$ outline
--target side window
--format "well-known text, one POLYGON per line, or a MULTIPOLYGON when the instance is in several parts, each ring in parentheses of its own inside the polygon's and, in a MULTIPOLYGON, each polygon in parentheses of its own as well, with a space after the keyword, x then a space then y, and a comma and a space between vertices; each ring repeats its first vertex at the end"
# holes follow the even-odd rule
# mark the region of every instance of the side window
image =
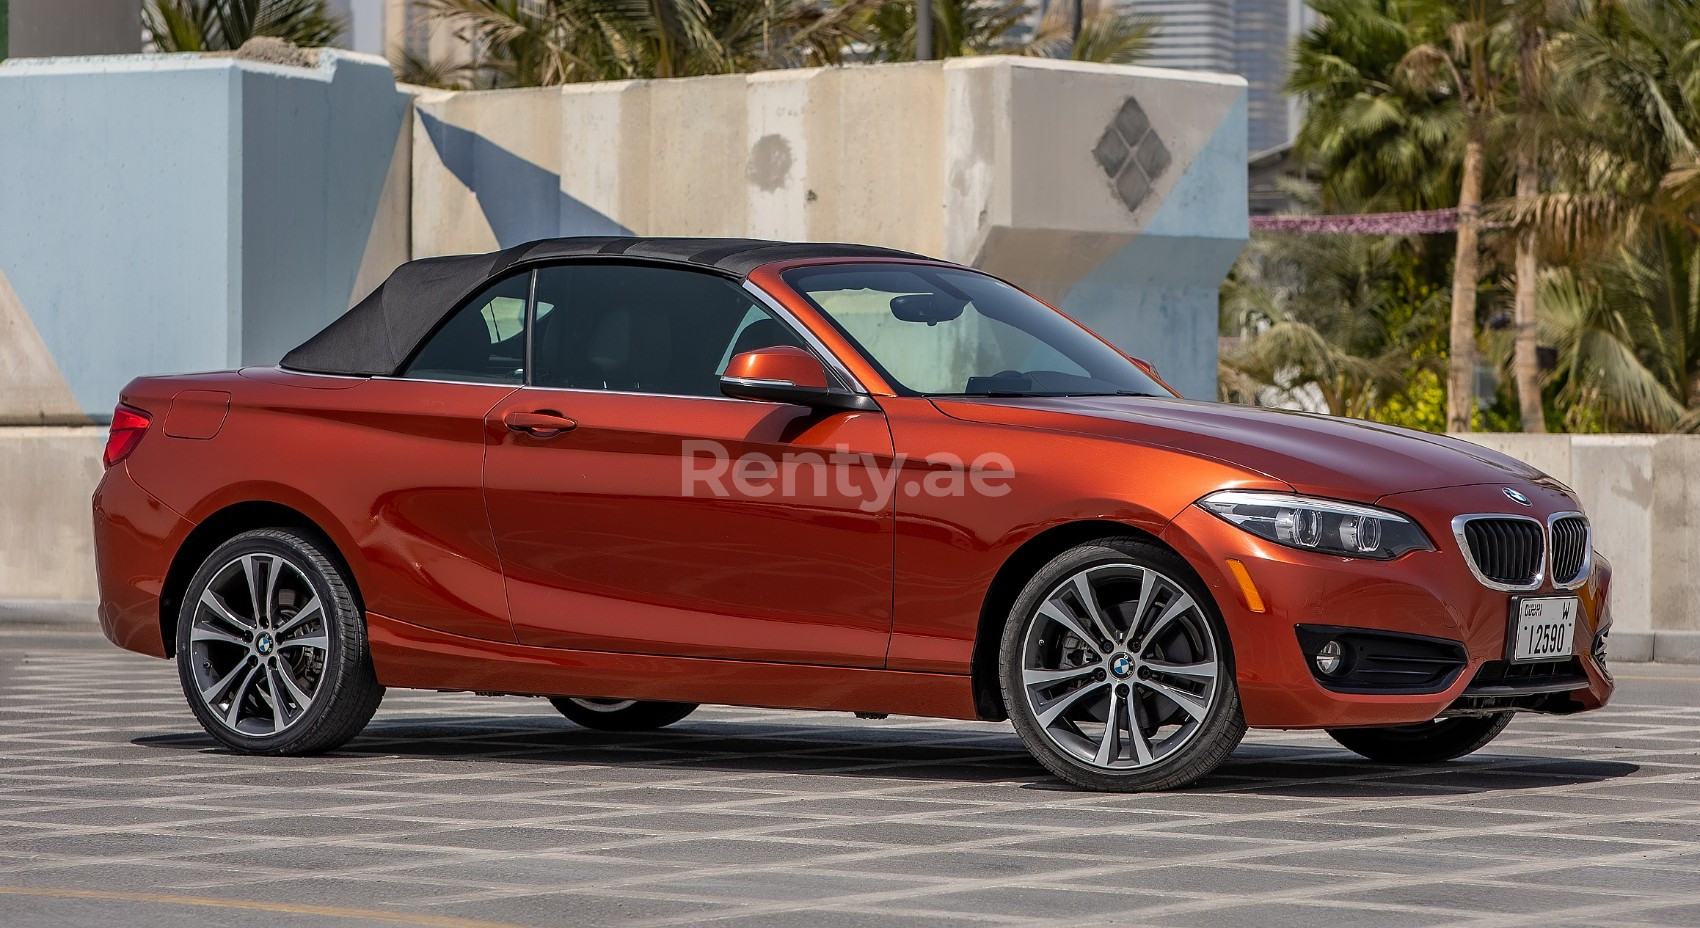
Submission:
POLYGON ((720 396, 718 377, 733 354, 761 347, 802 344, 794 332, 732 282, 709 274, 640 265, 567 264, 539 269, 536 290, 538 314, 532 383, 538 386, 695 396, 720 396))
POLYGON ((504 384, 521 384, 524 379, 526 305, 530 296, 531 272, 524 272, 495 282, 475 296, 430 337, 401 375, 410 378, 504 384))

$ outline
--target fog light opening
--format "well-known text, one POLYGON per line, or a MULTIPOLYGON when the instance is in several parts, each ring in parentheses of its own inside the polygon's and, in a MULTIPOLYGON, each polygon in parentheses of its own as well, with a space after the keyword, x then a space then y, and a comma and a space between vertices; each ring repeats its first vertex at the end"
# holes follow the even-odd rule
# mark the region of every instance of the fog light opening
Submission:
POLYGON ((1338 640, 1329 640, 1320 648, 1314 656, 1315 663, 1319 671, 1326 676, 1334 676, 1341 670, 1344 664, 1344 649, 1338 640))

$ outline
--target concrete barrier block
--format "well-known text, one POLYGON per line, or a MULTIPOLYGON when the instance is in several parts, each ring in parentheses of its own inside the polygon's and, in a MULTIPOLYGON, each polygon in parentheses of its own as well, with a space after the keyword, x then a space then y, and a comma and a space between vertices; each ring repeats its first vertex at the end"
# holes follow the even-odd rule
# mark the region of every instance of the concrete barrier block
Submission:
POLYGON ((0 599, 45 600, 91 600, 98 597, 94 576, 91 495, 102 474, 101 455, 107 430, 101 427, 0 427, 0 533, 0 599))
POLYGON ((1655 449, 1660 439, 1652 436, 1612 435, 1608 436, 1572 436, 1572 486, 1584 504, 1592 526, 1595 547, 1610 560, 1614 571, 1613 608, 1618 630, 1644 631, 1654 628, 1652 592, 1656 570, 1662 570, 1663 560, 1654 544, 1653 523, 1655 449))
POLYGON ((1650 595, 1652 626, 1663 634, 1669 629, 1700 633, 1700 439, 1693 436, 1671 436, 1657 441, 1652 450, 1652 498, 1650 506, 1649 553, 1655 560, 1650 595))
POLYGON ((1653 660, 1660 662, 1691 664, 1700 664, 1700 631, 1660 629, 1654 632, 1655 638, 1653 660))
POLYGON ((0 354, 24 354, 21 363, 0 365, 0 422, 68 421, 66 405, 84 421, 108 417, 120 388, 134 376, 271 363, 349 307, 364 266, 368 277, 381 271, 366 261, 406 105, 384 60, 325 49, 313 68, 279 66, 226 56, 153 55, 7 60, 0 68, 0 276, 0 321, 20 334, 0 354))
POLYGON ((1567 434, 1481 433, 1465 433, 1452 436, 1463 439, 1532 465, 1543 472, 1568 485, 1572 483, 1572 436, 1567 434))
POLYGON ((1640 663, 1654 660, 1655 650, 1655 633, 1648 631, 1618 631, 1614 629, 1608 640, 1608 662, 1612 664, 1621 663, 1640 663))

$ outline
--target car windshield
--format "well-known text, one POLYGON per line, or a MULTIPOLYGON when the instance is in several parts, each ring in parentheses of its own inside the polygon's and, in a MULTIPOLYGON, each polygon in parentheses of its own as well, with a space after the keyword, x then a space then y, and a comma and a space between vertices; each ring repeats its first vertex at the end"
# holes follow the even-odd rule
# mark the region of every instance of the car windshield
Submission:
POLYGON ((783 279, 831 320, 899 391, 932 396, 1172 395, 1129 359, 1070 320, 1022 292, 991 277, 969 271, 901 264, 859 264, 806 267, 785 272, 783 279))

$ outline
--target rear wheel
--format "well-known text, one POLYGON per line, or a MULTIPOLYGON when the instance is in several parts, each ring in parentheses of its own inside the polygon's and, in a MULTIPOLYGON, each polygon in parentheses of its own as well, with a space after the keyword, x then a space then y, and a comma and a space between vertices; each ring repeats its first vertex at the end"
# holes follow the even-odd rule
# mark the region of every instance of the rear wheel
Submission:
POLYGON ((1033 756, 1064 780, 1084 788, 1112 791, 1160 790, 1186 785, 1210 773, 1230 754, 1245 732, 1227 633, 1213 601, 1184 560, 1166 549, 1137 538, 1112 538, 1075 547, 1051 561, 1034 576, 1016 600, 1000 646, 1002 692, 1016 730, 1033 756))
POLYGON ((329 556, 327 544, 296 530, 269 529, 246 532, 227 541, 208 556, 188 585, 178 618, 176 655, 180 679, 191 708, 204 729, 221 743, 241 753, 287 755, 316 753, 338 747, 359 733, 375 713, 384 691, 375 678, 368 651, 364 618, 344 569, 329 556))
POLYGON ((557 697, 550 699, 551 704, 566 718, 584 727, 608 731, 642 731, 658 729, 682 720, 698 708, 698 704, 650 701, 588 698, 582 697, 557 697))
POLYGON ((1430 764, 1443 762, 1475 752, 1494 740, 1511 721, 1512 712, 1483 716, 1445 718, 1412 725, 1376 728, 1329 729, 1328 734, 1341 745, 1369 759, 1392 764, 1430 764))

